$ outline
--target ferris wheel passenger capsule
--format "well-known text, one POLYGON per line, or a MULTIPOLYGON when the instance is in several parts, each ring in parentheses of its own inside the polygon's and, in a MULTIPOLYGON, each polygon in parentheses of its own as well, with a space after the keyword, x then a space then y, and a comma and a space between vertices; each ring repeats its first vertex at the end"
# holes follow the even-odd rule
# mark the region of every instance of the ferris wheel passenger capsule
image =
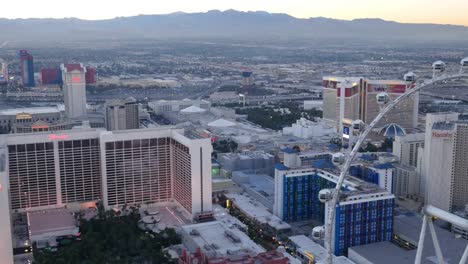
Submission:
POLYGON ((355 131, 359 131, 359 132, 363 130, 365 128, 365 124, 362 120, 356 119, 358 120, 354 120, 351 124, 352 129, 355 131))
POLYGON ((325 227, 323 226, 317 226, 312 229, 312 237, 316 240, 323 240, 325 236, 325 227))
POLYGON ((445 63, 439 60, 439 61, 434 62, 432 65, 433 70, 437 72, 444 72, 446 67, 445 63))
POLYGON ((462 59, 460 63, 462 67, 467 67, 468 69, 468 57, 467 57, 463 59, 462 59))
POLYGON ((319 191, 319 198, 320 202, 325 203, 331 200, 333 195, 333 194, 332 190, 328 189, 323 189, 319 191))
POLYGON ((388 93, 384 92, 380 92, 382 93, 377 94, 376 98, 379 105, 383 105, 388 103, 389 101, 389 97, 388 93))
POLYGON ((417 75, 412 72, 409 72, 405 74, 403 78, 406 83, 411 84, 409 83, 414 83, 416 81, 417 75))

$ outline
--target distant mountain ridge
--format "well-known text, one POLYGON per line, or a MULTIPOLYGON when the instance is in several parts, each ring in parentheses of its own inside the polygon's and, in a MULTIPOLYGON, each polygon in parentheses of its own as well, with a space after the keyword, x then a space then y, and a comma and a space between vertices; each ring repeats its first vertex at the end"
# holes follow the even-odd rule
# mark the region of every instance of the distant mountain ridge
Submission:
POLYGON ((210 39, 216 38, 229 39, 278 39, 282 40, 295 39, 309 40, 350 39, 365 41, 468 41, 468 27, 453 25, 399 23, 380 19, 357 19, 349 21, 319 17, 306 19, 296 18, 286 14, 259 11, 255 12, 242 12, 234 10, 221 11, 213 10, 202 13, 189 13, 179 12, 162 15, 143 15, 102 20, 83 20, 75 18, 53 19, 0 19, 0 40, 15 41, 22 41, 49 40, 54 41, 69 40, 142 39, 210 39))

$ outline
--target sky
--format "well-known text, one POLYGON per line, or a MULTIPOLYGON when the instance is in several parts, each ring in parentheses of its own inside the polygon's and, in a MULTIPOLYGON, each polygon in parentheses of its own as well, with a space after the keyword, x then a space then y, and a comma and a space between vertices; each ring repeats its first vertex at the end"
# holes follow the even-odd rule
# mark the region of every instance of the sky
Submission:
POLYGON ((441 1, 429 0, 81 0, 75 1, 53 0, 5 0, 0 9, 0 18, 53 18, 74 17, 91 20, 112 18, 120 16, 130 16, 142 14, 165 14, 179 11, 188 12, 203 12, 215 9, 221 10, 234 9, 242 11, 255 11, 259 10, 276 13, 285 13, 299 18, 322 17, 351 20, 357 18, 380 18, 400 22, 423 23, 451 24, 468 26, 468 0, 445 0, 441 1))

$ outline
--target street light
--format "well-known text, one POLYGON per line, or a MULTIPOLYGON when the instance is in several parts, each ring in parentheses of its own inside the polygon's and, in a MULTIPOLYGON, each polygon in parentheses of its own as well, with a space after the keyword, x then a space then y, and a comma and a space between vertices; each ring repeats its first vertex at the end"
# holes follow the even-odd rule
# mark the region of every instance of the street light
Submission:
MULTIPOLYGON (((359 137, 351 152, 347 158, 343 167, 338 181, 333 192, 331 192, 331 199, 328 201, 329 207, 325 229, 325 246, 327 251, 326 264, 332 264, 332 255, 333 255, 331 242, 332 240, 332 231, 334 223, 336 211, 336 207, 341 189, 346 175, 350 167, 352 162, 365 139, 370 132, 385 115, 399 103, 424 88, 431 86, 440 81, 444 81, 464 77, 468 77, 468 73, 464 73, 463 70, 467 68, 468 58, 466 58, 461 61, 461 66, 460 73, 448 75, 449 74, 442 74, 445 70, 445 63, 441 61, 437 61, 432 64, 433 72, 433 77, 431 80, 427 80, 418 85, 415 85, 412 89, 408 89, 393 101, 384 101, 385 95, 381 98, 382 105, 381 110, 374 120, 368 125, 359 137)), ((379 93, 377 100, 379 101, 379 93)))

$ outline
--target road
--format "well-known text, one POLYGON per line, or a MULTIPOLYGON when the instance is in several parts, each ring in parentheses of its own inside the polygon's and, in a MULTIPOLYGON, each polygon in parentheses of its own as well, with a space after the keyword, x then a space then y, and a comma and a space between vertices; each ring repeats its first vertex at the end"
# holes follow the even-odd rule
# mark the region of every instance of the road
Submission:
MULTIPOLYGON (((246 103, 250 103, 250 104, 254 103, 269 102, 278 101, 299 100, 308 100, 317 99, 316 96, 312 95, 278 95, 274 96, 250 96, 252 97, 247 96, 246 99, 246 103)), ((231 103, 233 102, 232 98, 227 100, 218 100, 212 102, 221 103, 231 103)))

